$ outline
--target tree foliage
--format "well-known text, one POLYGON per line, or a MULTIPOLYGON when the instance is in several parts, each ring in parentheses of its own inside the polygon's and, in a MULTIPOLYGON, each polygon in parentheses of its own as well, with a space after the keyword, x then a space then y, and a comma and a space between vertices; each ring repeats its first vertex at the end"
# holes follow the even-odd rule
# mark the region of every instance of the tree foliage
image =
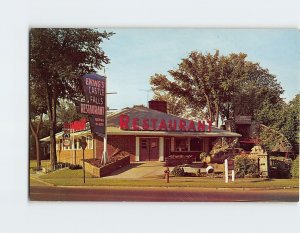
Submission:
POLYGON ((171 114, 182 117, 185 117, 185 112, 186 114, 187 109, 185 108, 186 104, 184 100, 184 99, 178 97, 170 94, 168 93, 158 92, 156 91, 155 90, 153 99, 155 100, 164 101, 168 103, 167 106, 167 110, 169 114, 171 114))
POLYGON ((282 137, 281 134, 285 137, 287 141, 291 143, 292 145, 299 144, 299 120, 300 112, 299 108, 300 104, 300 94, 298 94, 288 103, 283 102, 285 101, 281 101, 273 105, 271 103, 265 102, 262 104, 261 108, 256 111, 255 115, 255 119, 265 125, 271 128, 273 130, 265 130, 261 132, 261 136, 265 143, 271 147, 278 142, 280 142, 277 137, 282 137), (275 131, 279 133, 273 134, 272 131, 275 131))
POLYGON ((196 51, 191 52, 187 58, 182 59, 177 69, 167 71, 171 77, 161 74, 156 74, 151 77, 150 82, 154 92, 166 94, 179 98, 186 103, 184 112, 188 108, 194 110, 195 117, 199 117, 212 120, 217 126, 219 117, 223 119, 227 119, 231 116, 238 115, 254 115, 254 112, 267 98, 270 104, 280 100, 280 95, 283 91, 281 87, 277 82, 275 76, 270 74, 267 69, 263 69, 258 63, 254 63, 246 60, 247 55, 242 53, 236 54, 230 54, 227 56, 220 55, 218 50, 213 54, 207 53, 206 55, 196 51))
POLYGON ((59 98, 73 100, 79 100, 81 97, 81 88, 80 77, 84 74, 94 72, 102 67, 109 62, 109 58, 105 54, 100 45, 104 39, 109 39, 113 33, 101 32, 95 29, 70 29, 48 28, 36 28, 30 30, 30 48, 29 52, 30 60, 30 68, 29 85, 38 93, 42 96, 46 103, 48 116, 50 123, 50 157, 52 168, 56 163, 56 155, 55 142, 57 107, 59 98))
POLYGON ((67 100, 63 100, 61 99, 57 107, 57 125, 59 126, 63 126, 64 123, 73 121, 78 120, 83 117, 85 116, 79 113, 78 112, 76 106, 74 103, 67 100))
POLYGON ((29 131, 30 146, 34 145, 35 149, 35 156, 37 164, 36 169, 39 170, 41 169, 40 148, 40 132, 43 126, 43 118, 45 113, 46 115, 47 111, 47 107, 44 93, 39 91, 35 86, 34 82, 29 88, 30 88, 29 104, 29 123, 30 133, 29 131))

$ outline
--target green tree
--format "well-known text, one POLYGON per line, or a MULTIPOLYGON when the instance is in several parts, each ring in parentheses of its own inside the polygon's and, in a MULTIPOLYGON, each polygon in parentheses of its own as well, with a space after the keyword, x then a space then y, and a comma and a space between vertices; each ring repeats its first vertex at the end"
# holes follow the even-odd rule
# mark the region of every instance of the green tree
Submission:
POLYGON ((185 110, 184 105, 185 105, 184 100, 168 93, 158 92, 155 91, 154 94, 153 98, 154 100, 165 101, 168 103, 167 108, 168 113, 171 114, 178 116, 183 116, 184 108, 185 110))
POLYGON ((299 130, 300 104, 300 94, 297 94, 294 98, 294 99, 290 101, 287 108, 286 107, 284 112, 285 118, 285 123, 281 129, 281 131, 293 145, 298 144, 299 144, 299 130))
POLYGON ((220 56, 218 50, 213 54, 203 54, 196 51, 190 53, 188 57, 183 59, 176 69, 168 71, 170 78, 162 74, 156 74, 150 78, 153 91, 157 93, 165 93, 179 98, 186 103, 186 107, 183 111, 187 109, 195 109, 194 113, 205 119, 211 119, 217 127, 219 118, 227 119, 231 116, 242 114, 253 115, 256 108, 258 108, 266 98, 272 103, 280 100, 280 95, 283 91, 280 85, 278 84, 274 75, 269 74, 268 70, 262 68, 257 64, 246 60, 247 55, 242 53, 225 56, 220 56))
POLYGON ((63 127, 63 124, 67 122, 71 122, 75 120, 79 120, 80 118, 85 117, 85 116, 79 113, 78 112, 76 106, 73 102, 66 100, 61 100, 63 99, 59 100, 59 103, 57 107, 57 123, 58 127, 63 127))
POLYGON ((81 93, 82 93, 80 81, 80 77, 84 74, 92 72, 102 68, 105 64, 109 63, 109 59, 100 46, 104 39, 109 39, 113 33, 101 32, 95 29, 70 29, 48 28, 38 29, 40 28, 30 29, 30 47, 29 51, 30 61, 30 68, 29 85, 33 87, 41 93, 44 93, 50 125, 50 157, 52 169, 56 162, 56 143, 55 138, 57 119, 57 115, 56 110, 59 98, 63 98, 75 101, 82 98, 81 93))
MULTIPOLYGON (((34 139, 35 149, 35 155, 37 163, 36 169, 39 170, 41 169, 40 150, 40 140, 39 142, 40 136, 40 131, 42 127, 44 114, 46 114, 47 109, 44 96, 43 93, 38 93, 36 88, 32 84, 30 87, 29 106, 29 124, 31 132, 32 135, 34 139)), ((30 140, 30 145, 34 144, 30 140)))
MULTIPOLYGON (((261 108, 257 109, 255 113, 255 119, 265 125, 276 131, 280 134, 284 135, 284 136, 292 145, 299 144, 299 120, 300 112, 299 108, 300 104, 300 94, 298 94, 288 103, 283 102, 285 101, 281 101, 275 104, 272 104, 266 101, 262 104, 261 108)), ((268 140, 273 145, 277 141, 267 135, 268 140)))

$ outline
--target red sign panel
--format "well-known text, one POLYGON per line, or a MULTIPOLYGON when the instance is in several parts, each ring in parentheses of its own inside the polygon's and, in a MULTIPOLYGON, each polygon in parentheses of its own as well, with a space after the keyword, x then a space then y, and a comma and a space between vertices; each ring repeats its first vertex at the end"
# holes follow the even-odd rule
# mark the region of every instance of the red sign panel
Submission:
POLYGON ((74 121, 69 123, 64 123, 64 126, 63 126, 65 130, 68 130, 81 131, 86 129, 86 120, 87 119, 83 118, 82 119, 78 121, 74 121))

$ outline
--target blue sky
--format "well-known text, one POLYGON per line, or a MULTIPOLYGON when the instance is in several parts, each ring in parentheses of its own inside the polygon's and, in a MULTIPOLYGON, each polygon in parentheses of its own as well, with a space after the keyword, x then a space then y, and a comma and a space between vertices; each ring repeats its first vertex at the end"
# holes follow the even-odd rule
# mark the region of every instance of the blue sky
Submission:
MULTIPOLYGON (((102 44, 102 48, 111 60, 110 64, 106 66, 106 72, 108 84, 108 91, 115 91, 119 94, 108 96, 108 107, 119 109, 132 106, 136 104, 147 104, 147 92, 145 91, 150 89, 149 79, 151 75, 158 73, 167 74, 168 70, 176 68, 182 58, 186 57, 191 51, 196 50, 204 53, 209 52, 213 53, 218 48, 223 55, 241 52, 248 54, 247 60, 258 62, 263 67, 269 69, 270 73, 275 75, 285 91, 282 97, 289 101, 299 92, 299 63, 300 59, 299 38, 300 38, 299 31, 294 29, 196 29, 192 28, 186 29, 173 28, 165 29, 151 29, 127 28, 123 29, 109 28, 105 28, 105 30, 117 33, 102 44)), ((149 101, 153 93, 149 92, 149 101)))

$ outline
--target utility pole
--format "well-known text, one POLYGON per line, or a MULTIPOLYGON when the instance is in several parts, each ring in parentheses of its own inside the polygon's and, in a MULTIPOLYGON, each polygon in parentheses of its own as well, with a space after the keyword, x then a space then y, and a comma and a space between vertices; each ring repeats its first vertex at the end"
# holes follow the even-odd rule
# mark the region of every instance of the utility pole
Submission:
MULTIPOLYGON (((105 98, 105 106, 106 110, 105 117, 105 131, 103 139, 103 150, 102 159, 101 163, 104 165, 106 164, 108 160, 107 149, 107 109, 108 111, 107 102, 107 95, 112 94, 117 94, 117 92, 107 92, 105 98)), ((107 81, 105 81, 105 90, 107 90, 107 81)), ((105 78, 107 78, 106 75, 105 78)))

